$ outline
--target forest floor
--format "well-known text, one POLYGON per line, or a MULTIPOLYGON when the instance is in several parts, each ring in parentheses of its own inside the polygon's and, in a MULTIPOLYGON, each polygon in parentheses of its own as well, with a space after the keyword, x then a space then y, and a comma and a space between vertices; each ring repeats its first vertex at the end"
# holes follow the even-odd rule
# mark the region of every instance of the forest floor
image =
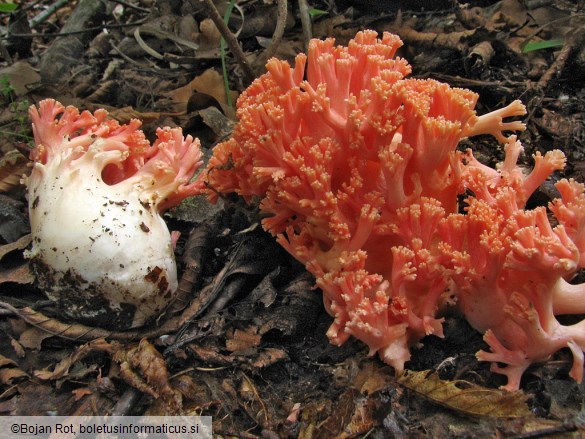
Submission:
MULTIPOLYGON (((504 380, 475 358, 476 351, 487 348, 482 336, 456 315, 445 316, 445 339, 427 336, 406 365, 408 373, 399 378, 360 342, 352 339, 339 348, 330 344, 325 334, 331 321, 309 274, 260 228, 255 210, 239 202, 209 206, 201 199, 184 204, 166 216, 171 229, 183 232, 176 248, 183 284, 206 304, 205 310, 124 333, 90 328, 60 317, 37 286, 23 251, 30 245, 25 189, 19 178, 31 170, 27 152, 34 145, 27 109, 47 97, 85 109, 106 108, 119 122, 140 118, 149 137, 160 126, 177 126, 200 139, 205 151, 230 135, 235 119, 233 101, 262 72, 269 54, 291 61, 305 49, 308 37, 331 38, 344 45, 361 29, 397 33, 405 43, 399 54, 412 64, 414 78, 432 78, 479 93, 477 112, 481 115, 519 99, 527 106, 527 130, 519 135, 527 153, 521 159, 529 167, 534 151, 564 150, 568 167, 557 175, 585 181, 585 4, 578 0, 425 1, 421 0, 376 1, 327 0, 288 2, 281 0, 238 0, 228 22, 244 51, 248 65, 239 62, 228 49, 222 55, 219 32, 211 19, 208 3, 196 0, 23 0, 14 12, 0 12, 0 245, 0 415, 183 414, 212 416, 217 437, 267 438, 392 437, 581 437, 585 432, 585 386, 570 379, 571 353, 563 349, 545 363, 535 364, 525 373, 519 393, 498 391, 504 380), (278 27, 284 30, 282 37, 271 39, 278 27)), ((465 140, 485 164, 493 165, 503 159, 503 150, 492 138, 465 140)), ((533 203, 547 203, 552 191, 544 184, 533 203)), ((222 17, 229 2, 215 2, 222 17)))

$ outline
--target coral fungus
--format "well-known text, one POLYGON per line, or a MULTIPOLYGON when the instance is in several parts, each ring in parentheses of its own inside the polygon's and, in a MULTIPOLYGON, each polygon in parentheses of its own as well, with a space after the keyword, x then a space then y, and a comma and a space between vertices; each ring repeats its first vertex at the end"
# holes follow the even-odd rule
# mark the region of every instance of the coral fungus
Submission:
POLYGON ((542 360, 565 345, 572 349, 576 360, 572 375, 580 380, 584 346, 580 326, 562 328, 553 314, 572 312, 571 297, 581 291, 567 283, 581 262, 585 208, 583 187, 573 182, 558 183, 562 198, 550 204, 561 225, 551 228, 544 210, 524 211, 527 199, 552 172, 563 167, 565 157, 558 151, 535 155, 536 167, 527 177, 515 163, 522 149, 514 136, 507 137, 505 132, 525 129, 523 123, 504 119, 526 113, 519 100, 499 110, 477 117, 475 110, 477 94, 433 80, 408 79, 410 64, 394 55, 403 42, 395 35, 363 30, 346 47, 334 45, 334 39, 310 42, 308 54, 297 55, 294 67, 275 59, 268 61, 266 74, 256 80, 238 100, 238 124, 231 139, 217 146, 206 170, 211 199, 216 201, 218 194, 235 192, 249 201, 259 198, 264 227, 316 277, 316 283, 322 290, 326 310, 335 318, 327 333, 332 343, 341 344, 352 335, 365 342, 371 350, 400 372, 410 357, 410 348, 427 335, 443 336, 440 310, 455 302, 474 327, 486 333, 486 339, 493 353, 479 352, 479 359, 508 364, 507 368, 494 366, 494 370, 509 376, 508 389, 517 388, 523 371, 533 362, 542 360), (490 133, 506 145, 506 160, 495 170, 479 163, 470 151, 456 150, 461 138, 490 133), (458 200, 467 190, 466 213, 460 215, 458 200))

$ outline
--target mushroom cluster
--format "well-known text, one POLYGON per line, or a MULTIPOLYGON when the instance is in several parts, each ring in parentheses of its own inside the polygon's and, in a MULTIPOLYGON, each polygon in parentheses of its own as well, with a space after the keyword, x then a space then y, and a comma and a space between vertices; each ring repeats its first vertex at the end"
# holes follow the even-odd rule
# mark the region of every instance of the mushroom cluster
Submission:
POLYGON ((526 114, 519 100, 501 109, 478 117, 475 111, 478 94, 429 79, 409 79, 410 64, 394 55, 403 42, 396 35, 363 30, 346 46, 336 46, 333 39, 311 41, 307 55, 298 54, 294 67, 273 58, 267 64, 268 72, 256 80, 238 99, 238 123, 231 139, 217 146, 205 172, 211 201, 217 200, 219 194, 237 193, 248 201, 259 200, 264 228, 314 275, 323 293, 325 309, 335 318, 327 334, 332 342, 340 345, 352 335, 367 344, 371 354, 377 353, 399 373, 410 356, 410 348, 427 335, 443 336, 441 312, 455 305, 475 328, 483 332, 492 352, 478 352, 478 359, 493 362, 493 370, 508 377, 507 389, 517 389, 524 370, 533 362, 542 361, 561 348, 570 347, 576 361, 571 374, 578 381, 582 379, 585 322, 567 327, 560 324, 555 315, 582 312, 585 288, 568 284, 583 262, 585 204, 584 185, 562 179, 557 185, 562 196, 549 205, 559 224, 550 224, 545 208, 525 210, 526 200, 551 173, 564 167, 564 155, 558 150, 535 156, 535 169, 527 176, 516 162, 523 148, 511 132, 524 130, 524 123, 505 119, 526 114), (456 149, 461 139, 481 134, 491 134, 505 146, 506 158, 495 170, 480 163, 471 152, 456 149))

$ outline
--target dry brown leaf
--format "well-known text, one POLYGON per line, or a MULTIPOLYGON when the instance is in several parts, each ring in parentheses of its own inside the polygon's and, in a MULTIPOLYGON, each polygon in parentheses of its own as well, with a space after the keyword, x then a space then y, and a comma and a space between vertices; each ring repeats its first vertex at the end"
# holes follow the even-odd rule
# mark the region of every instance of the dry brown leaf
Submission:
POLYGON ((18 366, 16 362, 15 361, 0 354, 0 368, 7 366, 18 366))
MULTIPOLYGON (((55 413, 58 415, 64 415, 73 412, 72 401, 71 395, 66 392, 55 392, 53 386, 49 384, 41 383, 36 380, 30 380, 17 384, 18 398, 11 398, 16 402, 11 415, 33 416, 45 416, 49 413, 55 413)), ((8 414, 5 410, 2 414, 8 414)))
POLYGON ((256 333, 258 328, 253 326, 244 331, 245 330, 235 329, 232 334, 228 334, 228 338, 226 341, 226 348, 231 352, 237 352, 242 351, 253 348, 259 346, 261 339, 261 335, 256 333))
POLYGON ((522 418, 532 416, 531 412, 526 404, 527 396, 521 391, 511 392, 498 389, 491 389, 461 380, 451 381, 440 379, 437 373, 428 370, 419 372, 406 371, 398 378, 398 382, 404 386, 431 401, 466 415, 499 418, 522 418))
POLYGON ((386 388, 390 385, 393 380, 392 375, 388 370, 388 367, 384 365, 382 366, 377 362, 368 362, 357 373, 352 383, 353 387, 359 390, 362 395, 369 395, 386 388))
POLYGON ((51 371, 47 370, 35 371, 33 375, 42 380, 54 380, 62 378, 68 374, 71 367, 76 363, 86 357, 93 352, 97 351, 102 352, 106 352, 111 355, 121 349, 121 344, 114 342, 108 342, 104 339, 100 338, 85 344, 77 348, 73 354, 63 360, 51 371))
POLYGON ((10 337, 10 343, 17 356, 20 358, 24 358, 26 354, 24 347, 16 340, 14 338, 10 337))
POLYGON ((138 345, 128 350, 118 350, 113 358, 120 364, 120 375, 128 384, 149 395, 156 399, 161 399, 164 403, 167 409, 169 415, 175 415, 181 413, 182 409, 182 395, 178 390, 172 387, 169 381, 169 375, 165 361, 161 354, 156 349, 147 339, 142 339, 138 345))
MULTIPOLYGON (((61 322, 29 307, 17 308, 5 302, 0 302, 0 307, 10 311, 27 323, 46 333, 49 336, 57 336, 68 339, 83 341, 89 341, 101 337, 107 337, 111 335, 111 332, 100 328, 93 328, 82 325, 75 325, 61 322)), ((25 331, 29 330, 26 327, 25 331)))
POLYGON ((18 368, 4 368, 0 370, 0 384, 11 385, 18 381, 20 381, 29 377, 25 372, 18 368))
POLYGON ((81 399, 85 396, 93 394, 93 390, 88 387, 81 387, 83 388, 79 388, 72 390, 72 394, 74 395, 74 399, 75 401, 79 401, 81 399))
POLYGON ((42 342, 53 335, 45 331, 34 326, 30 326, 21 333, 18 342, 25 348, 32 349, 38 351, 40 351, 42 347, 42 342))
POLYGON ((209 107, 199 111, 199 113, 205 125, 206 125, 211 129, 218 139, 223 139, 229 136, 233 131, 235 123, 234 121, 223 114, 220 110, 215 107, 209 107))
POLYGON ((276 348, 266 348, 259 352, 255 359, 250 363, 252 367, 260 368, 264 368, 273 364, 279 361, 284 360, 288 358, 288 356, 284 350, 276 348))
MULTIPOLYGON (((284 39, 278 46, 274 55, 275 58, 289 62, 289 64, 294 65, 294 62, 297 55, 305 50, 303 42, 300 40, 292 40, 284 39)), ((267 60, 263 55, 263 53, 250 53, 247 57, 254 67, 256 71, 264 73, 265 71, 265 65, 267 60)), ((256 39, 259 45, 265 48, 268 48, 272 42, 272 38, 257 36, 256 39)))
POLYGON ((23 60, 16 62, 13 64, 0 70, 0 77, 6 77, 16 96, 22 96, 28 93, 29 89, 35 84, 41 82, 41 77, 33 67, 27 62, 23 60))
POLYGON ((10 327, 10 333, 15 335, 16 336, 20 335, 21 334, 26 330, 28 329, 29 325, 23 320, 19 318, 10 318, 6 320, 9 323, 10 327))
POLYGON ((365 399, 359 399, 355 401, 354 411, 350 420, 344 428, 342 433, 337 436, 338 439, 354 438, 366 434, 376 426, 379 422, 375 419, 376 401, 367 398, 365 399))
POLYGON ((167 320, 160 326, 147 330, 143 328, 138 328, 137 330, 116 332, 88 326, 81 324, 64 323, 57 319, 49 317, 40 312, 29 307, 17 308, 10 304, 5 302, 0 302, 0 307, 10 311, 25 322, 46 332, 50 335, 77 341, 90 341, 100 338, 105 338, 119 340, 132 341, 137 340, 143 337, 154 337, 176 331, 180 325, 179 318, 167 320))
POLYGON ((0 268, 0 284, 7 282, 8 283, 13 283, 21 285, 29 285, 33 283, 35 279, 34 275, 30 269, 28 263, 22 263, 21 265, 14 267, 0 268))
POLYGON ((13 150, 6 153, 0 160, 0 193, 5 193, 21 186, 21 179, 23 175, 29 172, 29 159, 27 158, 17 150, 13 150))
POLYGON ((359 395, 356 389, 348 388, 338 397, 333 408, 328 407, 327 401, 317 401, 310 405, 303 408, 301 418, 305 422, 317 422, 320 427, 316 427, 314 432, 303 432, 303 437, 313 437, 317 439, 322 439, 336 437, 341 434, 355 411, 355 404, 358 399, 359 395), (327 418, 321 421, 319 415, 327 414, 327 418))
POLYGON ((233 360, 231 356, 221 354, 216 346, 205 346, 199 343, 190 343, 188 346, 189 351, 197 358, 202 361, 206 363, 212 364, 216 366, 226 366, 232 364, 233 360))
POLYGON ((190 400, 194 400, 200 396, 198 395, 205 395, 205 391, 207 387, 201 384, 196 383, 194 379, 188 375, 182 374, 172 378, 171 382, 173 387, 180 392, 185 398, 190 400))
POLYGON ((16 250, 24 250, 32 241, 32 234, 28 234, 23 236, 16 241, 11 243, 0 246, 0 260, 9 253, 16 250))
POLYGON ((0 356, 0 384, 7 385, 12 385, 17 381, 30 377, 26 373, 19 368, 17 363, 10 359, 1 355, 0 356))
MULTIPOLYGON (((11 262, 4 264, 0 267, 0 284, 7 282, 20 284, 21 285, 32 284, 34 281, 34 276, 31 271, 29 265, 21 256, 17 255, 16 258, 19 263, 17 266, 14 262, 11 262)), ((32 240, 31 235, 28 234, 11 243, 0 246, 0 261, 4 259, 8 254, 17 251, 22 251, 29 245, 32 240)))
MULTIPOLYGON (((235 113, 233 109, 228 106, 227 97, 224 86, 223 77, 214 69, 208 69, 194 79, 188 84, 182 87, 176 89, 166 94, 174 103, 174 111, 179 112, 185 112, 190 99, 195 92, 209 95, 217 101, 226 115, 231 118, 235 118, 235 113)), ((238 94, 233 91, 229 92, 234 103, 238 94)))
POLYGON ((346 45, 350 39, 355 35, 358 29, 354 26, 351 25, 355 23, 350 18, 342 14, 337 14, 325 17, 313 24, 313 34, 316 36, 326 36, 335 38, 337 44, 342 44, 346 45))

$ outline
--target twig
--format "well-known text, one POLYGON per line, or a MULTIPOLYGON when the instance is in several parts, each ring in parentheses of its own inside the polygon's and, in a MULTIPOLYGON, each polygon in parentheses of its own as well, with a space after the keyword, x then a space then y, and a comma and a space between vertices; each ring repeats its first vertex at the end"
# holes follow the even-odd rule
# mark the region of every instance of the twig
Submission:
POLYGON ((185 265, 185 269, 178 284, 177 295, 169 310, 169 314, 174 314, 185 309, 189 305, 195 285, 199 282, 201 273, 204 265, 205 250, 210 244, 211 237, 214 236, 213 230, 218 227, 218 220, 216 215, 209 222, 205 222, 199 227, 195 228, 191 231, 184 248, 183 253, 182 261, 185 265))
POLYGON ((129 387, 122 395, 114 407, 110 415, 113 416, 124 416, 129 414, 135 406, 142 396, 141 392, 133 387, 129 387))
POLYGON ((305 49, 307 52, 309 43, 312 38, 312 27, 311 18, 309 12, 309 7, 306 0, 298 0, 299 11, 300 15, 303 33, 303 38, 305 49))
POLYGON ((22 4, 20 10, 24 12, 28 12, 28 11, 32 10, 38 6, 36 5, 38 5, 44 1, 45 0, 37 0, 30 2, 26 5, 27 6, 23 5, 22 4))
POLYGON ((59 0, 53 4, 43 11, 36 16, 29 20, 29 27, 32 29, 46 20, 52 15, 60 8, 69 2, 69 0, 59 0))
POLYGON ((162 335, 176 332, 180 327, 181 319, 180 315, 164 322, 160 327, 148 328, 139 328, 123 332, 106 330, 106 329, 92 327, 81 324, 71 324, 62 322, 59 320, 45 315, 40 312, 29 307, 17 308, 9 303, 0 301, 0 308, 9 311, 27 323, 40 329, 54 336, 79 342, 84 341, 89 341, 99 338, 128 341, 158 337, 162 335))
POLYGON ((541 77, 536 86, 541 89, 545 88, 552 79, 560 75, 571 54, 585 36, 585 26, 573 31, 571 36, 568 36, 559 54, 553 63, 545 73, 541 77))
POLYGON ((255 79, 255 75, 242 50, 236 38, 224 22, 223 19, 217 10, 212 0, 202 0, 205 6, 207 14, 211 20, 212 20, 226 42, 232 53, 241 67, 247 80, 251 82, 255 79))
MULTIPOLYGON (((50 300, 39 300, 35 302, 35 310, 38 310, 43 308, 50 307, 54 306, 54 302, 50 300)), ((13 316, 17 316, 17 314, 16 314, 9 309, 3 306, 3 304, 8 302, 0 302, 0 317, 13 316)), ((16 309, 17 304, 13 305, 16 309)))
POLYGON ((14 34, 6 35, 1 38, 5 39, 9 37, 16 38, 35 38, 39 37, 44 38, 52 38, 83 34, 85 33, 99 31, 105 29, 114 29, 127 27, 138 26, 144 24, 148 19, 144 19, 134 22, 128 23, 112 24, 92 27, 83 29, 83 30, 65 32, 49 33, 30 33, 14 34))
POLYGON ((144 66, 127 55, 119 48, 112 42, 110 42, 111 47, 124 59, 128 62, 136 66, 143 68, 144 66))
MULTIPOLYGON (((506 80, 490 81, 478 80, 438 73, 433 73, 431 77, 438 80, 449 83, 452 86, 468 88, 473 87, 493 87, 494 89, 498 89, 507 93, 514 93, 514 88, 526 88, 527 84, 527 81, 514 81, 506 80)), ((427 78, 426 74, 425 76, 417 77, 419 79, 427 78)))
POLYGON ((288 8, 288 4, 287 0, 277 0, 277 21, 275 30, 272 37, 272 41, 269 47, 266 52, 266 59, 272 58, 276 52, 277 49, 280 44, 285 30, 287 18, 288 8))
POLYGON ((555 3, 554 2, 553 0, 528 0, 525 2, 525 6, 527 10, 531 10, 543 7, 546 7, 555 3))
POLYGON ((124 6, 142 12, 146 13, 150 13, 150 9, 148 8, 144 8, 130 3, 122 0, 108 0, 110 1, 124 6))

